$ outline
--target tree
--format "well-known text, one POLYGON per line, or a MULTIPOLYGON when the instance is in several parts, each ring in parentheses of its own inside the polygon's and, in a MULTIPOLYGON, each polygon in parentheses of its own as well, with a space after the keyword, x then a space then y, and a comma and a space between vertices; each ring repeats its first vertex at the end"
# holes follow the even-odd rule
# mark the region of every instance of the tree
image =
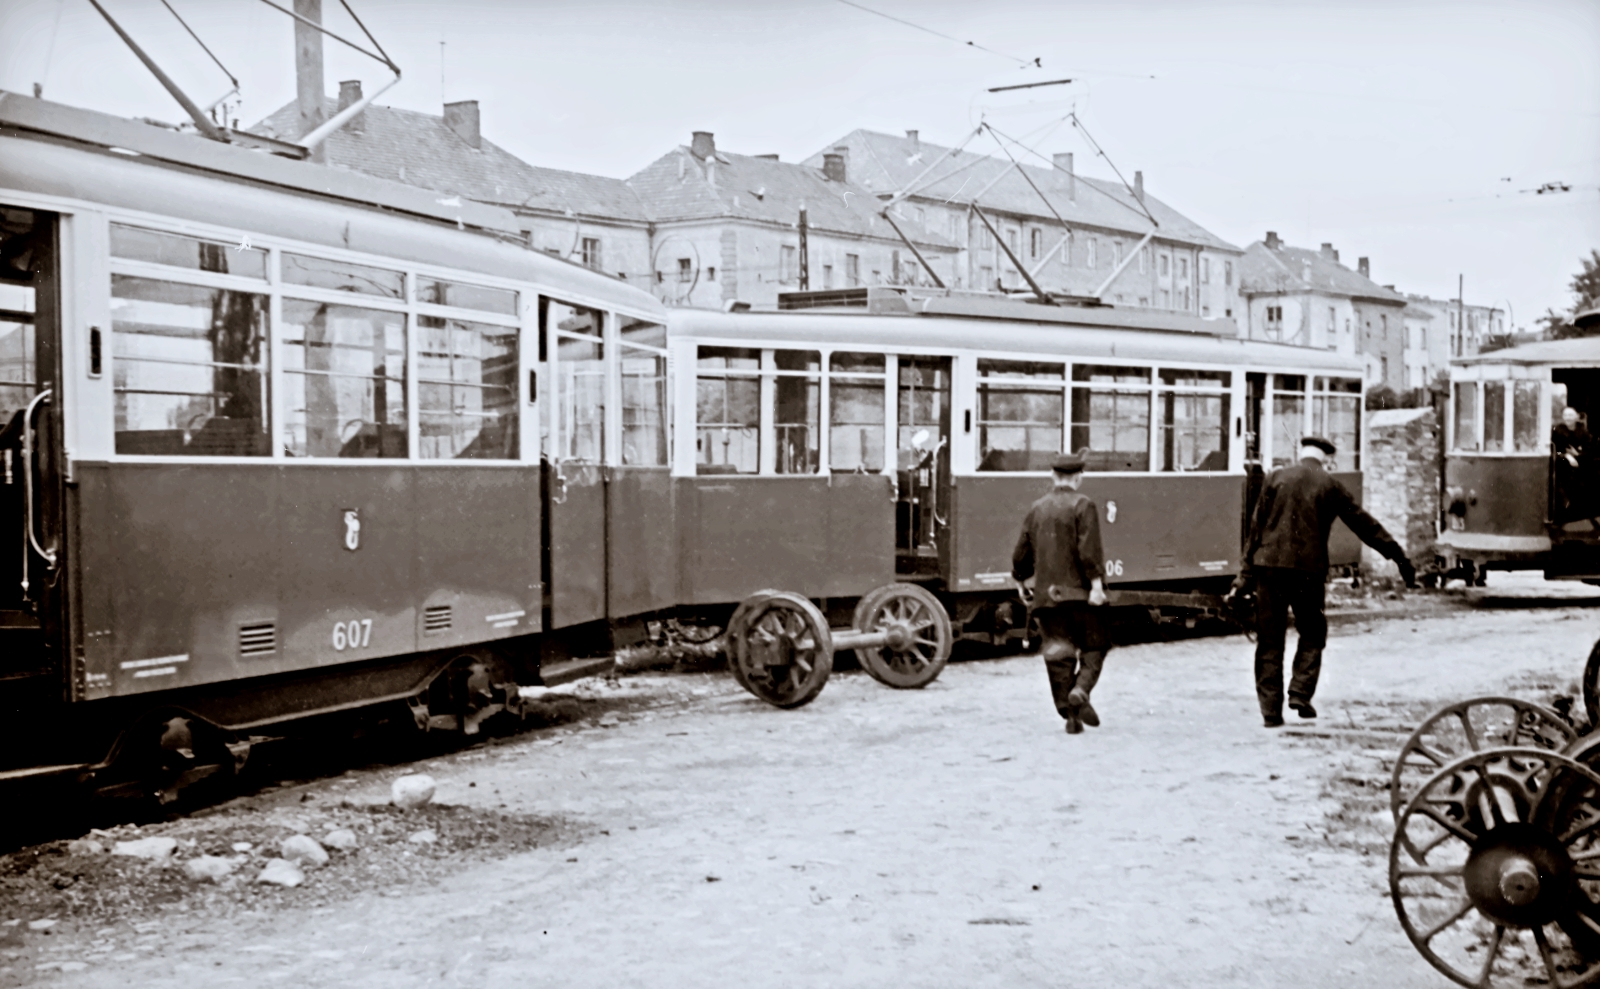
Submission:
POLYGON ((1367 390, 1365 398, 1365 407, 1367 411, 1372 411, 1393 409, 1402 407, 1400 397, 1391 387, 1385 384, 1378 384, 1367 390))
POLYGON ((1579 313, 1600 306, 1600 250, 1591 250, 1590 257, 1580 259, 1581 268, 1569 284, 1574 300, 1571 309, 1564 313, 1550 309, 1536 321, 1545 326, 1547 335, 1553 339, 1565 339, 1600 334, 1600 328, 1592 327, 1586 330, 1575 327, 1572 320, 1579 313))

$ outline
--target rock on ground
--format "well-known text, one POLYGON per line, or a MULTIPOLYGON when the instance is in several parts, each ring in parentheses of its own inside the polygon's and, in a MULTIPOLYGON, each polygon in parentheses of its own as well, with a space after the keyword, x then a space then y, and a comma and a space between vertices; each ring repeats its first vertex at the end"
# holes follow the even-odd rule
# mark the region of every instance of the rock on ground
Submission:
POLYGON ((320 867, 329 861, 329 854, 316 840, 304 834, 297 834, 281 841, 280 853, 284 859, 293 862, 302 867, 320 867))
POLYGON ((160 836, 128 841, 117 841, 113 850, 113 854, 132 856, 152 861, 165 861, 171 857, 177 846, 177 839, 170 837, 160 836))
POLYGON ((305 881, 305 875, 301 868, 293 862, 280 858, 269 859, 256 881, 290 887, 296 887, 305 881))
POLYGON ((409 842, 419 844, 432 844, 436 842, 438 838, 436 830, 430 829, 424 829, 411 834, 408 839, 409 842))
POLYGON ((354 849, 358 843, 358 839, 355 833, 348 829, 340 828, 329 831, 322 839, 322 844, 326 847, 341 851, 348 851, 354 849))
POLYGON ((391 797, 394 805, 403 809, 411 809, 431 802, 436 790, 435 780, 427 774, 411 774, 396 778, 391 787, 391 797))
POLYGON ((203 855, 185 861, 182 866, 186 875, 197 881, 209 880, 215 882, 225 877, 234 871, 238 863, 232 859, 208 855, 203 855))

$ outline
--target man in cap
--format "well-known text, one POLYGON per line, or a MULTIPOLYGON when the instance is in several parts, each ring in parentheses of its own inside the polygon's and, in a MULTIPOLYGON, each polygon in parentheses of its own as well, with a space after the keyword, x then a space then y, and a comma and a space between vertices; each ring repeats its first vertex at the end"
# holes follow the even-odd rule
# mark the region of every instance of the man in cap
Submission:
POLYGON ((1317 717, 1311 701, 1318 681, 1327 628, 1324 610, 1328 562, 1327 542, 1334 520, 1342 520, 1360 539, 1396 563, 1408 588, 1415 585, 1415 570, 1402 549, 1377 520, 1361 508, 1349 491, 1326 470, 1336 451, 1335 444, 1317 435, 1302 439, 1299 463, 1273 472, 1266 481, 1254 511, 1239 576, 1227 596, 1229 600, 1254 582, 1257 590, 1256 688, 1265 726, 1281 727, 1284 698, 1283 665, 1288 609, 1293 609, 1298 637, 1287 701, 1302 719, 1317 717))
POLYGON ((1096 502, 1079 492, 1085 465, 1084 452, 1058 455, 1052 462, 1053 489, 1029 507, 1013 556, 1013 575, 1019 583, 1035 577, 1034 610, 1042 632, 1044 659, 1055 705, 1065 722, 1067 733, 1081 733, 1084 725, 1097 727, 1101 721, 1088 699, 1101 671, 1109 640, 1102 617, 1107 599, 1103 583, 1104 565, 1096 502))

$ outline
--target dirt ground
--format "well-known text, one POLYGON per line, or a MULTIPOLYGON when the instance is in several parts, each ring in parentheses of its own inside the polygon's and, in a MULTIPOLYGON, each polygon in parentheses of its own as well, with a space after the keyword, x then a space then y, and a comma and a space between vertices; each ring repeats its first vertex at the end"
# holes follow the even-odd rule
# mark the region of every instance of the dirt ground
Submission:
MULTIPOLYGON (((1545 590, 1510 577, 1490 584, 1491 607, 1360 616, 1333 626, 1314 726, 1265 731, 1253 704, 1249 645, 1241 636, 1149 644, 1115 649, 1095 701, 1105 727, 1068 737, 1051 707, 1042 664, 1033 656, 952 665, 925 691, 892 692, 859 673, 836 674, 813 705, 779 712, 746 695, 724 674, 644 674, 575 691, 673 701, 620 706, 603 718, 537 732, 408 767, 359 772, 285 789, 183 824, 224 828, 231 837, 298 813, 309 833, 386 801, 391 780, 403 772, 428 771, 461 820, 515 822, 523 842, 494 855, 436 855, 434 867, 397 871, 376 886, 336 861, 301 886, 266 897, 180 896, 127 905, 121 913, 40 917, 0 902, 0 984, 169 987, 224 984, 362 987, 964 986, 1431 987, 1448 985, 1404 939, 1387 894, 1388 765, 1408 726, 1442 703, 1506 690, 1540 702, 1571 691, 1600 629, 1600 611, 1581 593, 1518 608, 1545 590)), ((423 853, 376 840, 347 855, 374 857, 423 853)), ((451 817, 424 825, 447 841, 451 817)))

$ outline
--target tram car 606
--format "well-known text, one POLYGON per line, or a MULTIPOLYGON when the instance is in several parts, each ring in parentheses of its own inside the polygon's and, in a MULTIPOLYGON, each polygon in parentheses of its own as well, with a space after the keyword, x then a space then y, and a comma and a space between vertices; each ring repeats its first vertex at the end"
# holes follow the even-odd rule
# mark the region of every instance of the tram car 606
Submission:
MULTIPOLYGON (((1451 571, 1481 583, 1486 570, 1542 570, 1547 578, 1600 582, 1600 454, 1590 432, 1591 417, 1600 412, 1600 337, 1530 343, 1452 361, 1444 484, 1444 518, 1439 541, 1451 571)), ((1580 324, 1600 324, 1600 310, 1579 315, 1580 324)))
POLYGON ((497 208, 8 93, 0 93, 0 485, 6 519, 0 553, 0 782, 72 776, 100 792, 172 795, 192 780, 234 772, 256 738, 293 719, 386 703, 424 728, 474 732, 485 718, 520 706, 519 683, 538 683, 542 650, 580 652, 611 615, 671 608, 675 587, 651 582, 645 559, 673 532, 666 449, 666 314, 649 294, 526 247, 512 214, 497 208), (607 532, 601 486, 604 470, 615 512, 645 539, 607 532), (626 421, 600 412, 625 391, 633 414, 626 421), (603 585, 605 572, 642 576, 603 585))

